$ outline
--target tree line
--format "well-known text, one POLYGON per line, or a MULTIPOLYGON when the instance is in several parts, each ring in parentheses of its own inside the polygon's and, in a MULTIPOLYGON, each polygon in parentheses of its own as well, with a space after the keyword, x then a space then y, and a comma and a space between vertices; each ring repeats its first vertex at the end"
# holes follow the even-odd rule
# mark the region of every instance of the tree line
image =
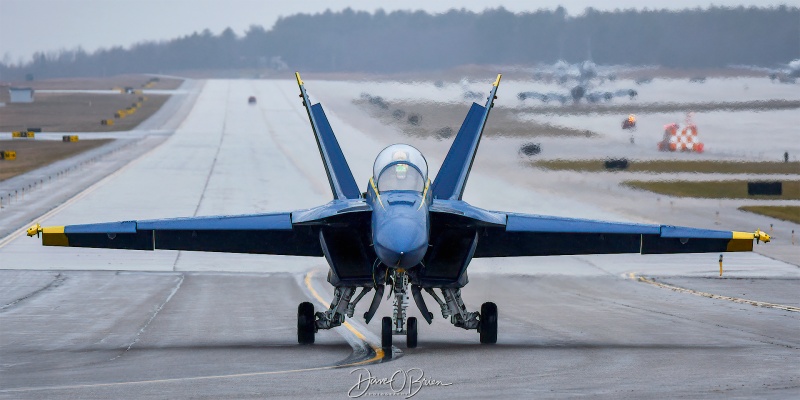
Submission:
POLYGON ((216 36, 207 30, 167 41, 138 43, 129 48, 115 47, 89 53, 80 49, 36 53, 29 62, 21 64, 0 64, 0 79, 18 80, 30 74, 38 78, 56 77, 105 76, 127 73, 167 73, 185 70, 206 70, 263 68, 327 72, 361 72, 384 73, 444 69, 467 64, 523 64, 552 63, 559 59, 575 62, 589 58, 600 64, 656 65, 680 68, 713 68, 736 64, 772 66, 800 57, 800 7, 777 6, 768 8, 718 7, 677 11, 659 10, 628 10, 600 11, 589 8, 581 15, 569 16, 563 8, 514 14, 500 7, 479 13, 456 9, 440 14, 429 14, 422 11, 360 12, 347 9, 343 11, 293 15, 279 19, 270 30, 254 24, 240 37, 229 28, 216 36))

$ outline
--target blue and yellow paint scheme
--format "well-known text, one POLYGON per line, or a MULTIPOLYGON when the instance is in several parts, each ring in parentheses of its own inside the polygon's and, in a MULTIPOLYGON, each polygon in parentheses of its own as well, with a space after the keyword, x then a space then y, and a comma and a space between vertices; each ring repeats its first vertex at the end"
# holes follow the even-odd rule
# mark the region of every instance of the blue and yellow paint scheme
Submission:
POLYGON ((324 257, 332 269, 328 280, 334 285, 355 285, 372 288, 376 283, 376 272, 394 268, 408 272, 413 285, 424 287, 461 287, 467 284, 466 271, 472 258, 627 253, 653 254, 752 251, 754 242, 770 242, 770 236, 758 230, 753 233, 699 229, 686 227, 601 221, 485 210, 468 204, 462 197, 502 76, 497 75, 484 105, 473 103, 433 183, 427 178, 427 163, 417 150, 405 145, 394 145, 407 153, 376 166, 363 195, 359 189, 321 105, 311 103, 300 75, 296 74, 303 105, 307 112, 333 195, 329 203, 311 209, 262 214, 148 220, 45 227, 34 225, 26 231, 29 236, 41 236, 43 245, 141 250, 177 250, 324 257), (381 178, 384 171, 394 172, 397 178, 415 170, 420 172, 421 179, 413 190, 382 185, 381 178))

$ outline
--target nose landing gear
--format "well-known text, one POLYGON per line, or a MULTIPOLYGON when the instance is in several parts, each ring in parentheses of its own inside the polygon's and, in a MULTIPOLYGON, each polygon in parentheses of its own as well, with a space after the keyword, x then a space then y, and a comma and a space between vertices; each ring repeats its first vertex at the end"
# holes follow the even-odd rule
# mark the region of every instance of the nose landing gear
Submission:
POLYGON ((406 310, 408 306, 409 277, 406 272, 399 270, 394 270, 391 275, 391 287, 389 297, 394 293, 393 309, 393 313, 392 317, 385 317, 382 319, 381 340, 381 345, 384 350, 390 351, 392 344, 392 335, 406 335, 407 347, 412 348, 417 347, 417 319, 413 317, 406 318, 407 315, 406 310))

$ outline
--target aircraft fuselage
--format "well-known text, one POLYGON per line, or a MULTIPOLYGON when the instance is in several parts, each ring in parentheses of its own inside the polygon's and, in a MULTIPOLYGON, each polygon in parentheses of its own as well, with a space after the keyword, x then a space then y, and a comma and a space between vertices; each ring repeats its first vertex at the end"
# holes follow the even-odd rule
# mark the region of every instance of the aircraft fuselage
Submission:
POLYGON ((376 255, 385 266, 391 268, 408 270, 420 264, 428 249, 430 230, 430 220, 428 208, 429 201, 427 193, 421 193, 403 190, 390 191, 378 194, 371 186, 366 200, 373 208, 371 224, 372 230, 372 241, 376 255))

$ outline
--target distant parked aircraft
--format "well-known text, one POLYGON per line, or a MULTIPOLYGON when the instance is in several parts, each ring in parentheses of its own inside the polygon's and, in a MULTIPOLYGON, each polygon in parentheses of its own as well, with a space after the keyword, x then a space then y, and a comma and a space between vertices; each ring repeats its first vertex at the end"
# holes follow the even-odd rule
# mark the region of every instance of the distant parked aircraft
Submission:
POLYGON ((544 93, 535 91, 520 92, 517 97, 523 101, 527 99, 536 99, 543 102, 556 101, 565 104, 570 101, 577 103, 582 100, 592 103, 603 101, 609 101, 615 97, 627 96, 632 99, 639 95, 635 89, 623 89, 612 91, 595 90, 606 81, 616 81, 616 73, 600 73, 598 67, 592 60, 586 60, 579 63, 570 64, 563 60, 559 60, 551 67, 541 67, 534 75, 534 80, 554 81, 566 89, 565 91, 544 93))

